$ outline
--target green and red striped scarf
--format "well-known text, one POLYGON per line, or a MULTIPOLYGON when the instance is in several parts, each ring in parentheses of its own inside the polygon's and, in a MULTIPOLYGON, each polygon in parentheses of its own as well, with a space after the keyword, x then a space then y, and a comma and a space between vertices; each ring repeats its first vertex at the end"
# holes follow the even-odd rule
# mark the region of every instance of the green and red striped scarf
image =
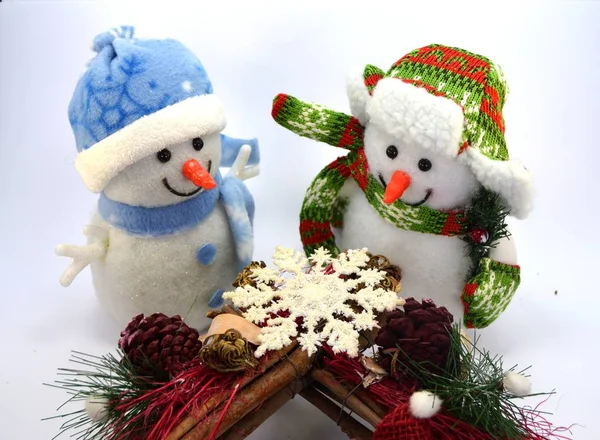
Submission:
POLYGON ((450 236, 465 234, 468 226, 464 212, 458 211, 443 212, 424 206, 415 207, 407 205, 399 200, 391 204, 383 203, 384 188, 368 171, 363 142, 363 127, 354 117, 282 94, 275 98, 272 115, 279 124, 301 136, 349 150, 347 155, 339 158, 323 169, 317 176, 307 191, 301 211, 300 232, 305 251, 310 254, 319 247, 324 247, 335 255, 339 253, 332 231, 332 223, 340 221, 338 195, 346 180, 351 176, 363 191, 369 202, 382 218, 399 228, 411 231, 450 236))

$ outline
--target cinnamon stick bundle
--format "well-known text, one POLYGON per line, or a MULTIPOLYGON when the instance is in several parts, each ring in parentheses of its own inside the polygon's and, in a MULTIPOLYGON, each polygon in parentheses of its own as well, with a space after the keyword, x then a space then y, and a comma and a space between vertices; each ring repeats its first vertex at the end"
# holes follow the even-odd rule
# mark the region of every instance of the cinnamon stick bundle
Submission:
POLYGON ((309 387, 301 391, 300 395, 306 400, 322 412, 339 426, 343 433, 353 440, 372 440, 373 433, 366 427, 344 411, 340 413, 340 407, 334 403, 328 398, 313 387, 309 387))
POLYGON ((325 389, 325 393, 329 395, 341 404, 354 412, 375 428, 380 423, 382 419, 373 408, 370 407, 349 389, 335 379, 333 375, 325 370, 316 368, 311 371, 311 378, 320 384, 325 389))
POLYGON ((306 376, 299 380, 295 380, 286 387, 268 399, 256 410, 246 416, 226 432, 220 439, 223 440, 242 440, 246 438, 256 430, 263 423, 280 409, 284 405, 292 399, 306 387, 309 381, 306 376))
POLYGON ((271 371, 257 379, 239 392, 232 401, 220 406, 198 425, 181 438, 181 440, 204 440, 218 437, 242 419, 261 404, 294 381, 306 375, 311 368, 314 355, 310 357, 305 350, 295 349, 290 355, 273 367, 271 371))
MULTIPOLYGON (((168 436, 165 440, 179 440, 184 437, 187 433, 204 420, 210 412, 225 401, 229 396, 226 394, 222 393, 210 398, 186 417, 168 436)), ((244 378, 239 387, 245 387, 256 379, 264 377, 266 371, 270 369, 283 358, 298 347, 298 343, 295 341, 277 352, 272 353, 261 362, 257 370, 244 378)))

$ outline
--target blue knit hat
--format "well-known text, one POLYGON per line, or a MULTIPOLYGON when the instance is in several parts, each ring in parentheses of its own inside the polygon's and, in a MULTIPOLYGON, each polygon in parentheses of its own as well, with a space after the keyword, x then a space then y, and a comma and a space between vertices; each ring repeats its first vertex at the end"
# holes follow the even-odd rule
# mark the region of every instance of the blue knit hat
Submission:
POLYGON ((201 63, 194 54, 179 42, 171 39, 159 40, 134 38, 134 29, 129 25, 99 35, 94 39, 93 50, 97 53, 78 82, 69 106, 69 117, 79 153, 75 165, 86 185, 91 191, 100 192, 110 180, 126 167, 172 144, 210 133, 217 133, 225 129, 226 121, 220 100, 214 95, 212 85, 201 63))

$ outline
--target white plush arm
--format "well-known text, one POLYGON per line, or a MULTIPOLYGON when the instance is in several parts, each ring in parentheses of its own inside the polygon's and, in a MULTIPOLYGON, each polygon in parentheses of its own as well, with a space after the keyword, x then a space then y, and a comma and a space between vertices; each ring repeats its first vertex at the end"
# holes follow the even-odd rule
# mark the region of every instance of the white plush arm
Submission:
POLYGON ((93 261, 101 258, 105 256, 108 248, 108 230, 99 226, 91 225, 86 225, 83 230, 84 235, 92 240, 89 244, 83 246, 62 244, 56 246, 55 251, 58 256, 68 257, 73 259, 72 263, 65 271, 60 279, 61 285, 65 287, 69 286, 78 274, 93 261))
POLYGON ((249 159, 251 154, 252 148, 250 145, 243 145, 240 149, 236 158, 227 176, 235 177, 243 181, 257 176, 259 175, 260 171, 259 165, 250 166, 246 168, 249 159))
POLYGON ((489 257, 491 259, 498 262, 511 265, 517 265, 517 255, 514 236, 511 234, 509 238, 503 238, 498 242, 496 246, 490 250, 489 257))

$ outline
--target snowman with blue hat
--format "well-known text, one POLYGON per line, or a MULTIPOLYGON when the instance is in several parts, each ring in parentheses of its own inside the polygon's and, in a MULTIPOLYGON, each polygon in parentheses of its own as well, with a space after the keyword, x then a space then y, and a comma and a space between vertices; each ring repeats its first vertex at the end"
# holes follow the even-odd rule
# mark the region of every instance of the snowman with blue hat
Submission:
POLYGON ((102 306, 123 326, 136 314, 164 313, 184 316, 189 323, 199 329, 207 327, 206 311, 222 304, 222 292, 230 287, 240 270, 252 261, 254 201, 243 180, 258 175, 259 150, 256 139, 235 139, 220 133, 227 126, 224 111, 200 60, 179 41, 135 38, 133 27, 125 26, 97 36, 92 47, 96 54, 77 83, 69 108, 69 117, 78 150, 75 166, 88 189, 100 196, 91 224, 83 228, 89 242, 84 246, 60 245, 55 249, 58 255, 73 258, 72 263, 61 277, 61 285, 68 286, 83 269, 90 265, 96 294, 102 306), (219 167, 230 167, 229 173, 222 177, 219 167))

